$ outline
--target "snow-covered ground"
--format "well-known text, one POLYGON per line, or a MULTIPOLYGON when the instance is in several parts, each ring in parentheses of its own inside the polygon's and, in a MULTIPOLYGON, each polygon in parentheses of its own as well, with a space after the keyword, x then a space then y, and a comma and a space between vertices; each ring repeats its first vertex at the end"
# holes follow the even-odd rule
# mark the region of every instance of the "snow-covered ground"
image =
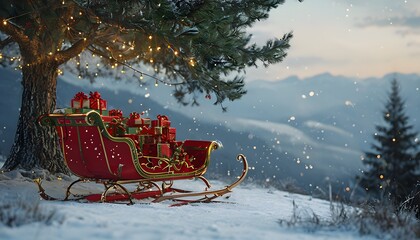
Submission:
MULTIPOLYGON (((40 212, 54 212, 53 218, 47 220, 24 224, 16 227, 9 227, 0 222, 0 239, 23 239, 27 240, 36 239, 130 239, 297 239, 301 240, 326 239, 376 239, 371 236, 360 236, 356 231, 340 229, 320 229, 315 231, 298 226, 290 227, 285 224, 279 224, 280 220, 290 221, 292 215, 295 201, 296 211, 301 215, 310 215, 314 213, 322 219, 327 219, 331 217, 329 202, 301 195, 289 193, 272 189, 262 188, 249 184, 244 184, 234 189, 229 198, 224 198, 222 203, 207 204, 203 203, 176 207, 169 207, 174 202, 148 203, 139 200, 133 205, 102 203, 88 203, 39 200, 36 186, 31 179, 23 176, 17 171, 0 174, 0 204, 22 202, 39 203, 40 212)), ((62 196, 66 186, 70 179, 45 181, 44 185, 50 195, 62 196)), ((22 218, 32 216, 18 216, 24 215, 25 211, 21 209, 0 211, 0 218, 4 216, 4 212, 22 218)), ((215 181, 212 188, 223 187, 224 183, 215 181)), ((196 188, 200 181, 193 181, 189 183, 196 188)), ((88 185, 79 187, 81 192, 85 188, 93 186, 88 185)))

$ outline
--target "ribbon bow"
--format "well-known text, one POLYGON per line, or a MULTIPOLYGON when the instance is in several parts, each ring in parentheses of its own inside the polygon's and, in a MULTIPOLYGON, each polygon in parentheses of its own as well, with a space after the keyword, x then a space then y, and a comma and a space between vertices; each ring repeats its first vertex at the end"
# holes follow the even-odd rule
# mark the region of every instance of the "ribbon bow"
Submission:
POLYGON ((160 120, 166 120, 166 121, 170 119, 165 115, 159 115, 157 116, 158 120, 162 121, 160 120))
POLYGON ((132 112, 131 114, 130 112, 130 119, 139 119, 140 118, 140 114, 136 112, 132 112))
POLYGON ((94 92, 90 92, 90 99, 95 99, 96 100, 97 99, 101 99, 100 93, 96 91, 94 92))
POLYGON ((117 109, 113 109, 109 111, 109 115, 111 116, 115 116, 121 118, 123 117, 123 114, 121 110, 117 109))
POLYGON ((87 95, 83 92, 79 92, 75 95, 74 99, 77 100, 81 100, 88 99, 87 95))

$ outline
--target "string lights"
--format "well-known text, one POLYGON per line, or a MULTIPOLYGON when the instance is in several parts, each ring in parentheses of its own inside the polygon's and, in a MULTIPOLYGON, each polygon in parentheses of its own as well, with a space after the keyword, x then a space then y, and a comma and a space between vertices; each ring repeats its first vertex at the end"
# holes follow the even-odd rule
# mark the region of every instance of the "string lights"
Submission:
MULTIPOLYGON (((113 43, 121 43, 120 47, 116 49, 106 46, 105 50, 109 52, 109 56, 103 56, 103 54, 97 54, 100 58, 107 57, 111 62, 110 66, 112 70, 122 66, 120 73, 126 75, 126 71, 125 67, 141 75, 138 78, 143 81, 145 75, 146 76, 155 80, 155 86, 157 86, 160 81, 166 85, 172 85, 185 84, 185 79, 177 83, 167 82, 154 76, 159 71, 156 67, 154 68, 155 74, 153 75, 142 72, 130 65, 124 60, 125 54, 129 55, 131 51, 135 51, 135 41, 122 42, 120 39, 116 38, 110 41, 113 43), (113 51, 119 52, 118 56, 113 58, 113 51)), ((84 41, 88 41, 88 38, 85 33, 74 27, 77 23, 77 18, 83 16, 88 15, 81 11, 76 12, 77 17, 73 15, 68 17, 67 23, 63 26, 70 36, 79 38, 84 41)), ((162 50, 162 46, 156 46, 152 47, 154 38, 151 34, 147 38, 150 42, 148 52, 143 53, 142 55, 138 55, 134 58, 139 59, 143 59, 151 64, 155 64, 156 62, 153 56, 154 51, 159 52, 162 50)), ((3 25, 8 25, 11 20, 22 16, 31 14, 44 8, 48 8, 50 6, 46 6, 36 9, 35 9, 30 12, 25 13, 5 19, 1 20, 3 25)), ((0 61, 7 59, 11 62, 19 61, 18 66, 16 70, 22 69, 22 65, 20 64, 21 58, 19 57, 8 57, 0 52, 0 61)), ((63 51, 69 44, 65 44, 63 39, 63 44, 59 44, 63 47, 47 53, 48 56, 53 56, 57 52, 63 51)), ((171 50, 175 57, 180 57, 179 51, 175 50, 169 43, 166 47, 171 50)), ((188 64, 193 67, 196 65, 195 61, 191 58, 189 59, 183 57, 188 64)), ((80 60, 76 59, 76 65, 78 69, 81 65, 80 60)), ((58 69, 57 71, 59 75, 63 75, 63 69, 58 69)), ((86 48, 92 52, 93 52, 92 57, 96 58, 96 55, 92 49, 86 48)), ((86 61, 85 68, 86 72, 89 68, 89 65, 86 61)), ((97 68, 101 67, 101 63, 94 64, 97 68)), ((62 5, 66 5, 66 1, 62 0, 62 5)), ((79 74, 77 78, 81 79, 83 75, 79 74)), ((97 22, 102 24, 98 17, 97 22)), ((98 71, 93 75, 98 76, 98 71)), ((80 53, 79 55, 75 58, 80 58, 80 53)))

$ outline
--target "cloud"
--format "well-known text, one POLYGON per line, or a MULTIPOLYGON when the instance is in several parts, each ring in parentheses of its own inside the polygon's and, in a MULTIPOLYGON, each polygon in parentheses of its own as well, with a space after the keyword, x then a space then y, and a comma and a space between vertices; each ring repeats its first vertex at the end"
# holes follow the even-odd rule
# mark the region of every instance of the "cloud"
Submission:
POLYGON ((409 42, 407 43, 407 47, 420 47, 420 42, 412 41, 413 42, 409 42))
POLYGON ((290 57, 286 60, 287 64, 288 65, 293 67, 300 66, 307 66, 320 65, 328 63, 328 61, 327 59, 315 56, 310 56, 306 57, 304 56, 301 56, 297 57, 290 57))
POLYGON ((384 19, 386 18, 366 18, 363 23, 356 24, 356 26, 361 27, 367 27, 371 26, 384 27, 399 26, 404 27, 415 30, 420 29, 420 16, 405 16, 403 17, 391 17, 384 19))
POLYGON ((410 35, 420 35, 420 28, 416 29, 409 29, 397 30, 396 33, 404 37, 410 35))

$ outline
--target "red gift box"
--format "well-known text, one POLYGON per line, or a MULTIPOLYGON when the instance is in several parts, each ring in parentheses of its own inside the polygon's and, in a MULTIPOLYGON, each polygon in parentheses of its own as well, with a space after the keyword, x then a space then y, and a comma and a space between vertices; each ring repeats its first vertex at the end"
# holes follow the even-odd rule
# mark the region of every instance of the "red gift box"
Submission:
POLYGON ((170 127, 168 128, 163 128, 162 138, 163 137, 165 138, 163 139, 162 140, 162 141, 166 141, 170 142, 175 141, 176 137, 176 128, 170 127))
POLYGON ((90 92, 89 103, 89 108, 99 110, 106 110, 107 108, 107 102, 101 98, 101 97, 99 92, 90 92))
POLYGON ((121 110, 117 109, 111 109, 109 112, 109 116, 112 116, 117 118, 118 119, 122 119, 123 117, 123 112, 121 110))
POLYGON ((156 140, 154 136, 152 135, 139 135, 139 141, 140 145, 147 144, 156 144, 156 140))
POLYGON ((88 97, 85 93, 81 92, 78 92, 71 101, 71 108, 79 109, 84 108, 89 108, 89 104, 88 97))
POLYGON ((172 154, 171 153, 170 145, 168 144, 157 144, 157 156, 160 157, 168 158, 171 157, 172 154))
POLYGON ((148 118, 141 118, 140 114, 136 112, 131 112, 129 118, 127 122, 127 125, 131 127, 139 126, 144 127, 142 126, 150 125, 150 119, 148 118))
POLYGON ((160 126, 166 128, 164 127, 168 127, 169 129, 170 125, 170 122, 167 116, 163 115, 162 116, 160 115, 156 116, 158 117, 159 123, 160 126))
POLYGON ((170 127, 170 122, 167 116, 163 115, 158 115, 157 118, 157 120, 153 120, 152 123, 152 127, 170 127))

